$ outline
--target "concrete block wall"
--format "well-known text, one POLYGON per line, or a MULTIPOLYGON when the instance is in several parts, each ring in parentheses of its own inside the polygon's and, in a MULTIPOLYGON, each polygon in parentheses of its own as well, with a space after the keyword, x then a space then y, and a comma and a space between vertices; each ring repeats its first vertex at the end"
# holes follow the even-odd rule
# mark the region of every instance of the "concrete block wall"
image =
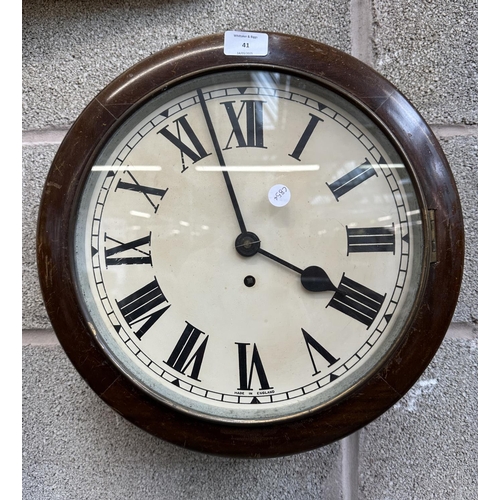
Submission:
POLYGON ((477 328, 478 324, 477 155, 477 2, 473 0, 274 0, 188 0, 24 0, 23 5, 23 117, 23 193, 22 266, 23 388, 22 425, 23 433, 22 494, 25 499, 233 499, 418 500, 437 499, 456 500, 477 498, 477 328), (403 400, 372 424, 342 441, 311 452, 278 459, 262 460, 235 460, 201 455, 161 441, 132 426, 112 411, 86 386, 62 352, 46 315, 39 290, 35 258, 35 230, 40 193, 53 156, 68 127, 98 91, 132 64, 167 46, 196 36, 235 29, 255 31, 279 31, 303 36, 335 46, 363 60, 392 81, 417 106, 440 140, 457 180, 464 211, 467 249, 463 286, 453 322, 443 344, 429 368, 403 400))

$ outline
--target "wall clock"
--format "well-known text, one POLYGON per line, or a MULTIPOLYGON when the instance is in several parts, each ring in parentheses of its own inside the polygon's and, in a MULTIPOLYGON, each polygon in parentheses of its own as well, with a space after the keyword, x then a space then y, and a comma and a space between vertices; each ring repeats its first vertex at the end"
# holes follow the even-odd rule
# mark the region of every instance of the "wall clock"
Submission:
POLYGON ((46 182, 40 206, 37 249, 41 287, 49 316, 64 351, 91 388, 119 414, 151 434, 192 450, 235 457, 272 457, 310 450, 345 437, 382 415, 410 389, 434 356, 451 320, 460 288, 464 249, 463 225, 458 194, 447 161, 428 126, 404 96, 380 75, 353 57, 317 42, 283 34, 228 33, 195 39, 163 50, 126 71, 95 97, 72 126, 55 157, 46 182))

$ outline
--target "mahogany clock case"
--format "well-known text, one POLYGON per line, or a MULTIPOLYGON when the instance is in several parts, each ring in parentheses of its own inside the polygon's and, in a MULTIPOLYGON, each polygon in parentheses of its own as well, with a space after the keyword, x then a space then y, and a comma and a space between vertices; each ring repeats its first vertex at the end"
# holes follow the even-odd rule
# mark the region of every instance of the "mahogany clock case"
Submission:
POLYGON ((371 68, 349 55, 320 43, 289 35, 269 33, 269 53, 265 56, 226 56, 223 51, 224 36, 220 34, 194 39, 163 50, 132 67, 107 86, 85 109, 68 132, 55 157, 45 185, 40 206, 37 240, 37 256, 41 288, 47 311, 60 343, 74 366, 88 384, 106 403, 131 422, 150 433, 177 445, 201 452, 236 457, 275 457, 314 449, 342 438, 370 423, 396 403, 414 384, 433 358, 450 324, 460 289, 464 255, 464 231, 459 197, 449 166, 436 138, 419 113, 395 87, 371 68), (364 112, 384 131, 407 166, 419 193, 424 227, 426 268, 417 304, 409 317, 403 337, 373 374, 343 398, 318 410, 287 420, 256 425, 235 425, 186 414, 160 402, 121 372, 101 348, 89 323, 76 282, 73 252, 75 218, 79 200, 91 167, 113 132, 140 106, 166 89, 195 77, 229 69, 246 69, 283 72, 310 80, 339 94, 364 112))

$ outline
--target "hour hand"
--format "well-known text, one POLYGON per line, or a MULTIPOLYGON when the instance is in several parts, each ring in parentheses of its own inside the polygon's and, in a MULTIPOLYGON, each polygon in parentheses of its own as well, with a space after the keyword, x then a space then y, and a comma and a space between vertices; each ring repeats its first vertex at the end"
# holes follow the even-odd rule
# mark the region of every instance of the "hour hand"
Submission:
POLYGON ((335 292, 337 289, 333 284, 325 271, 320 266, 310 266, 303 270, 292 264, 268 252, 261 247, 261 243, 259 238, 255 233, 249 232, 243 232, 237 238, 235 242, 235 247, 239 254, 245 257, 250 257, 259 253, 276 262, 300 274, 302 286, 308 291, 315 292, 331 291, 335 292))
POLYGON ((305 289, 312 292, 316 292, 331 291, 335 292, 337 289, 333 284, 329 278, 327 274, 321 267, 317 266, 310 266, 302 271, 301 276, 301 283, 305 289))

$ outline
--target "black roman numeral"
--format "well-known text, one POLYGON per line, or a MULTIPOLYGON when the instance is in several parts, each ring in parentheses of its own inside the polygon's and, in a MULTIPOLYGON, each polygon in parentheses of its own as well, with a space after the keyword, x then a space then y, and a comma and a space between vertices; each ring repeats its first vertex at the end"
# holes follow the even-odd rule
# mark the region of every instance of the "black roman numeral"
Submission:
POLYGON ((344 274, 341 280, 337 290, 327 306, 334 308, 369 327, 372 323, 380 310, 386 296, 378 293, 348 278, 344 274))
POLYGON ((288 155, 301 162, 300 157, 311 136, 319 121, 323 122, 324 120, 310 113, 309 115, 311 118, 296 146, 293 152, 288 155))
POLYGON ((248 343, 235 343, 238 347, 239 375, 240 385, 238 390, 252 390, 252 380, 254 369, 255 368, 260 384, 260 390, 267 390, 272 388, 269 384, 256 344, 253 344, 253 350, 250 365, 250 370, 248 370, 247 353, 247 349, 248 343))
POLYGON ((168 129, 168 125, 158 132, 171 142, 175 146, 178 148, 181 154, 182 168, 183 173, 186 169, 184 155, 188 156, 194 164, 195 163, 211 154, 207 152, 194 132, 186 117, 188 115, 184 115, 172 122, 176 124, 176 136, 168 129), (186 135, 190 142, 190 146, 181 139, 181 130, 186 135))
POLYGON ((161 201, 168 189, 161 189, 153 187, 144 186, 139 183, 131 173, 127 170, 126 172, 132 180, 134 182, 126 182, 119 179, 115 191, 118 189, 122 189, 140 193, 142 193, 154 209, 155 213, 157 211, 159 204, 157 203, 155 204, 152 197, 157 196, 161 201))
POLYGON ((199 343, 200 336, 205 334, 205 333, 186 322, 186 326, 180 338, 170 356, 166 362, 166 364, 182 374, 186 374, 186 370, 191 366, 191 373, 186 376, 200 382, 199 375, 209 336, 207 336, 199 343))
POLYGON ((170 305, 161 290, 155 277, 151 282, 116 303, 128 325, 132 328, 137 324, 141 325, 134 333, 140 340, 144 335, 156 322, 170 306, 170 305))
POLYGON ((311 361, 313 365, 314 371, 313 376, 321 372, 317 368, 311 349, 311 347, 325 359, 329 363, 328 366, 329 367, 336 363, 339 360, 336 358, 328 351, 316 340, 307 332, 303 329, 301 329, 303 334, 311 361))
POLYGON ((151 253, 150 248, 146 251, 140 248, 146 245, 150 247, 151 241, 151 233, 147 236, 125 243, 111 237, 105 232, 104 239, 105 242, 109 240, 118 244, 111 248, 104 248, 106 267, 115 265, 148 264, 152 265, 151 253))
POLYGON ((263 119, 263 106, 266 101, 252 100, 243 100, 237 115, 233 106, 235 101, 222 102, 221 104, 225 106, 232 127, 232 131, 224 149, 231 149, 229 145, 233 138, 236 138, 239 147, 255 147, 264 148, 263 119), (246 119, 244 127, 247 130, 245 135, 239 122, 244 109, 246 119))
POLYGON ((365 162, 360 165, 331 184, 327 184, 337 200, 342 196, 377 173, 367 158, 365 162))
POLYGON ((347 232, 347 242, 348 246, 347 251, 347 256, 351 253, 368 252, 390 252, 395 253, 395 234, 394 223, 393 226, 364 228, 346 228, 347 232))

